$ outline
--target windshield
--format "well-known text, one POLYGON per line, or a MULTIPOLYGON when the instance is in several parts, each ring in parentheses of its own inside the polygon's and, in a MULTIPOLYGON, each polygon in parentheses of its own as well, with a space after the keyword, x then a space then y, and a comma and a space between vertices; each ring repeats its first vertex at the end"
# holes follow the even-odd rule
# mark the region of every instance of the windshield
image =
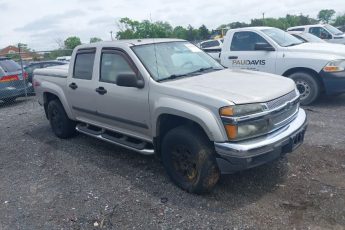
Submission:
POLYGON ((185 76, 208 70, 209 71, 223 69, 223 67, 216 61, 197 47, 188 42, 183 41, 181 42, 171 42, 134 46, 133 50, 138 57, 156 81, 159 81, 175 77, 185 76))
POLYGON ((262 31, 279 45, 283 47, 286 47, 296 45, 303 43, 303 42, 298 39, 297 38, 282 30, 274 28, 270 29, 266 29, 262 30, 262 31))
POLYGON ((325 43, 327 42, 314 35, 309 33, 304 33, 300 35, 305 38, 308 42, 317 43, 325 43))
POLYGON ((334 35, 342 35, 343 33, 343 32, 336 28, 330 25, 325 25, 324 27, 331 33, 334 35))

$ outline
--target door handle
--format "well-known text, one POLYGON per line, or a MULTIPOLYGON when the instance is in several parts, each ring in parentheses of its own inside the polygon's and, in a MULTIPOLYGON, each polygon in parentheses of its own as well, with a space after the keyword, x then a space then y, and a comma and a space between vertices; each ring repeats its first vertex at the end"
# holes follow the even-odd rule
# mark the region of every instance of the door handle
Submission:
POLYGON ((238 56, 229 56, 228 59, 238 59, 238 56))
POLYGON ((76 83, 72 83, 68 85, 70 86, 69 87, 74 90, 78 88, 77 84, 76 83))
POLYGON ((98 89, 97 87, 95 91, 101 95, 103 95, 107 93, 107 90, 103 87, 99 87, 98 89))

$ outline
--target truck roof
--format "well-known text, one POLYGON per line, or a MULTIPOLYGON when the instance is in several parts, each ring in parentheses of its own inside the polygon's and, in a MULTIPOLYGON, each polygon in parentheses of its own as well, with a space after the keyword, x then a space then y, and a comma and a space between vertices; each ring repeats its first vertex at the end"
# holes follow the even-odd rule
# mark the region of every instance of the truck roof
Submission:
POLYGON ((162 38, 150 38, 148 39, 129 39, 110 41, 105 41, 89 44, 81 45, 77 47, 80 48, 89 48, 101 46, 110 46, 114 45, 115 46, 120 44, 122 45, 127 44, 128 46, 132 46, 150 44, 154 44, 167 42, 186 41, 182 39, 162 38))
POLYGON ((271 29, 275 27, 256 26, 258 27, 245 27, 228 30, 230 31, 234 31, 247 30, 254 30, 259 31, 257 30, 271 29))

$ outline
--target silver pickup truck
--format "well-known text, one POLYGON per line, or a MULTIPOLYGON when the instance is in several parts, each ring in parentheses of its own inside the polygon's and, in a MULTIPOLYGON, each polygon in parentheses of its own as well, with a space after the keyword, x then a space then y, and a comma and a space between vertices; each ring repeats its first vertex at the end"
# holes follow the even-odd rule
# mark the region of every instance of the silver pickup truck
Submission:
POLYGON ((145 39, 141 40, 128 40, 82 45, 75 48, 69 65, 35 70, 33 83, 39 103, 44 106, 45 113, 56 136, 63 138, 72 137, 77 131, 146 155, 155 154, 161 158, 168 175, 182 189, 198 194, 210 191, 216 184, 221 173, 226 174, 258 166, 280 157, 296 149, 303 141, 307 123, 306 112, 299 107, 299 93, 293 81, 280 76, 243 70, 232 70, 226 69, 198 48, 186 41, 175 39, 145 39))

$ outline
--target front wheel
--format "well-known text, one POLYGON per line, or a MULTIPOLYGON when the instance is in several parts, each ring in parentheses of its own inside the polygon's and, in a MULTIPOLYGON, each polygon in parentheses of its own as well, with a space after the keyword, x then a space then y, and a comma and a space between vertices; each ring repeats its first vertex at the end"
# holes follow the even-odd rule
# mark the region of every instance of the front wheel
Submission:
POLYGON ((318 97, 320 93, 320 86, 318 82, 315 78, 315 77, 308 73, 304 72, 298 72, 291 74, 289 77, 295 81, 297 89, 299 90, 301 103, 303 105, 309 105, 313 103, 318 97))
POLYGON ((167 173, 173 182, 182 189, 192 193, 201 194, 211 191, 219 180, 220 174, 215 157, 215 151, 208 138, 202 131, 197 128, 188 126, 182 126, 175 128, 168 132, 163 139, 162 146, 162 161, 167 173))
POLYGON ((60 101, 56 100, 53 100, 48 103, 47 112, 51 127, 54 133, 57 137, 65 139, 74 136, 76 132, 75 128, 76 124, 77 123, 69 119, 60 101))

